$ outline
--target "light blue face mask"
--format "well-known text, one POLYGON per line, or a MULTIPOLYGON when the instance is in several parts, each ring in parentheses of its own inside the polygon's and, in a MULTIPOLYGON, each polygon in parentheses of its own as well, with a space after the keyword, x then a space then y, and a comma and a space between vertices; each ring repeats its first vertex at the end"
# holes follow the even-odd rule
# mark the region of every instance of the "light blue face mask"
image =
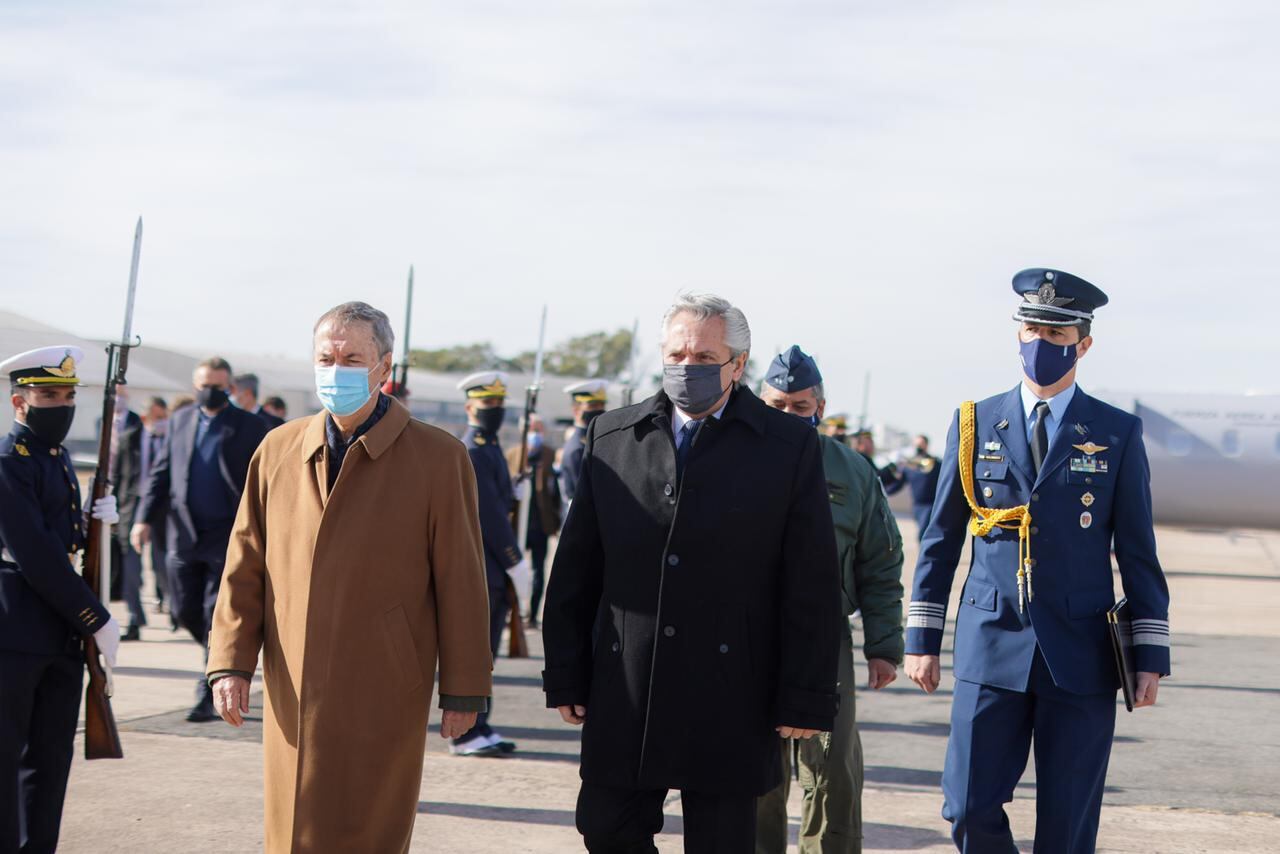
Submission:
POLYGON ((342 417, 356 413, 369 399, 373 393, 369 386, 369 376, 374 372, 360 367, 348 366, 317 366, 315 368, 315 381, 317 395, 325 409, 334 415, 342 417))

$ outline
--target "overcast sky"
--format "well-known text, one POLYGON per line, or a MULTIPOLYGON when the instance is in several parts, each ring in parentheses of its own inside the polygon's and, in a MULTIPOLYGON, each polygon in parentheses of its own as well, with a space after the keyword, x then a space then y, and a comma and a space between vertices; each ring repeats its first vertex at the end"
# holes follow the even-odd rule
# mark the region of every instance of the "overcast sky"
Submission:
POLYGON ((795 342, 818 355, 835 409, 858 410, 864 372, 872 372, 872 419, 940 432, 958 401, 1011 387, 1019 378, 1009 277, 1024 266, 1057 266, 1088 278, 1112 296, 1095 323, 1096 344, 1080 371, 1087 389, 1278 392, 1280 360, 1280 108, 1280 7, 1268 2, 746 2, 532 2, 200 3, 6 1, 0 8, 0 304, 93 337, 118 334, 134 219, 146 222, 135 329, 149 342, 198 349, 307 355, 311 322, 331 304, 358 297, 386 309, 401 328, 405 270, 418 268, 413 344, 427 348, 490 339, 504 352, 533 348, 540 305, 549 303, 551 339, 640 322, 648 344, 664 307, 679 289, 715 291, 740 304, 752 322, 757 363, 795 342))

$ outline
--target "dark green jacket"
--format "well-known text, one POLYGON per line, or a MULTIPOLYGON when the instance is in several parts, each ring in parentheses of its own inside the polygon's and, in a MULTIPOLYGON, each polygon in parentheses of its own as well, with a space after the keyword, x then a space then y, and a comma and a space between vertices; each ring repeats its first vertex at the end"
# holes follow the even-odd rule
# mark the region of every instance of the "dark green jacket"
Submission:
POLYGON ((828 436, 821 436, 824 469, 837 541, 846 615, 861 609, 864 635, 864 656, 900 663, 903 657, 902 605, 903 590, 901 579, 903 564, 902 539, 874 469, 861 455, 828 436))

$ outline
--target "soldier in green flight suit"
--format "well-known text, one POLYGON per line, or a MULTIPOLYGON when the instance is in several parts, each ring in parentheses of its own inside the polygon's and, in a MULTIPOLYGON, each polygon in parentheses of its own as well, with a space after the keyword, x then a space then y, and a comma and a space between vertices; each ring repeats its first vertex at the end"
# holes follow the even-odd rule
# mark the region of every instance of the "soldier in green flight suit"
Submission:
MULTIPOLYGON (((873 466, 856 452, 826 434, 820 438, 840 561, 845 614, 861 611, 870 688, 879 689, 894 681, 903 653, 902 614, 902 540, 873 466)), ((862 852, 861 796, 863 781, 862 747, 856 725, 852 636, 846 632, 841 639, 839 674, 840 708, 833 731, 796 743, 782 739, 784 781, 757 802, 756 854, 783 854, 787 846, 787 804, 793 748, 798 758, 800 783, 804 790, 799 849, 803 854, 862 852)), ((772 361, 759 397, 768 404, 810 421, 816 428, 826 407, 821 375, 813 359, 794 345, 772 361)))

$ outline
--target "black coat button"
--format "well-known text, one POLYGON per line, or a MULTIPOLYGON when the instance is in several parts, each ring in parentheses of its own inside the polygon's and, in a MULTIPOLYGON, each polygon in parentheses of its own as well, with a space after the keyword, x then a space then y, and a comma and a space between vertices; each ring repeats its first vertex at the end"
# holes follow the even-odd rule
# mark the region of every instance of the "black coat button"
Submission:
POLYGON ((667 561, 668 565, 674 567, 679 565, 680 561, 679 555, 674 554, 668 555, 667 561))
POLYGON ((1033 525, 1030 529, 1030 533, 1034 535, 1034 534, 1038 534, 1038 527, 1034 526, 1033 525))
POLYGON ((664 485, 663 491, 666 496, 670 496, 674 494, 674 487, 670 482, 664 485))
POLYGON ((728 644, 720 644, 719 649, 720 653, 725 654, 730 650, 728 644))
POLYGON ((616 641, 612 643, 611 650, 616 653, 620 650, 620 643, 616 641))
POLYGON ((1032 494, 1031 498, 1033 502, 1037 502, 1040 500, 1038 494, 1032 494))
POLYGON ((664 635, 669 638, 674 637, 676 633, 675 627, 671 626, 666 626, 663 630, 664 635))

